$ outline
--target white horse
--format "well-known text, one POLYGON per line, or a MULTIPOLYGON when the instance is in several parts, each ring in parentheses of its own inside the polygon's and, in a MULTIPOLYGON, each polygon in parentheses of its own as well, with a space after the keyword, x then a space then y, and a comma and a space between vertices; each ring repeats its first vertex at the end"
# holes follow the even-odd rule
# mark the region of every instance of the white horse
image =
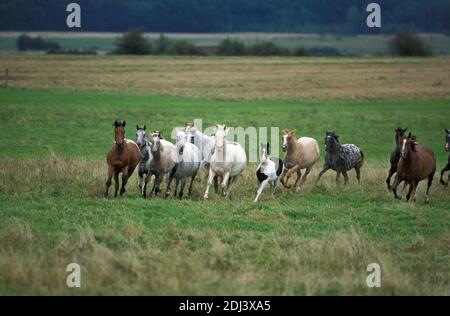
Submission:
MULTIPOLYGON (((149 167, 150 171, 150 176, 154 174, 155 175, 155 179, 151 193, 157 195, 160 190, 160 185, 164 177, 166 178, 166 184, 169 179, 169 173, 171 166, 171 156, 172 150, 176 147, 172 143, 164 139, 162 133, 155 130, 152 134, 151 146, 150 144, 152 159, 149 167)), ((146 176, 146 182, 149 181, 146 176)))
POLYGON ((208 198, 209 189, 216 175, 222 178, 221 186, 223 191, 223 196, 229 196, 231 184, 245 170, 247 163, 247 157, 244 149, 238 142, 226 142, 226 136, 229 130, 225 125, 216 125, 216 129, 214 138, 215 142, 214 152, 210 159, 209 176, 206 190, 204 195, 204 199, 208 198))
POLYGON ((185 123, 185 131, 188 142, 195 144, 201 153, 201 165, 204 166, 209 167, 209 163, 211 158, 214 147, 214 137, 206 135, 201 132, 197 130, 193 123, 185 123))
POLYGON ((179 198, 182 198, 187 176, 191 178, 189 189, 189 195, 191 195, 193 183, 199 169, 201 160, 201 155, 199 149, 193 144, 186 141, 186 133, 182 131, 178 131, 176 137, 176 144, 171 153, 171 169, 169 172, 169 180, 167 181, 166 196, 170 195, 170 184, 174 178, 176 181, 174 195, 176 195, 179 182, 181 182, 181 185, 179 193, 179 198))

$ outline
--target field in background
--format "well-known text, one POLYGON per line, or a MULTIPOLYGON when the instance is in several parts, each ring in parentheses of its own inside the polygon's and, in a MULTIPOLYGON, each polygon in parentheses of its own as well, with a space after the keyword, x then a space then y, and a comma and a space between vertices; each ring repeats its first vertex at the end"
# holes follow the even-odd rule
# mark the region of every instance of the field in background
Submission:
MULTIPOLYGON (((389 50, 388 43, 391 37, 382 35, 370 35, 340 36, 325 34, 270 33, 167 33, 166 36, 174 40, 186 40, 197 46, 217 46, 223 39, 230 38, 238 39, 248 44, 251 44, 264 41, 271 41, 282 47, 291 48, 303 47, 307 48, 320 47, 329 47, 337 49, 344 55, 358 56, 375 55, 389 55, 389 50)), ((121 33, 48 32, 24 32, 31 36, 40 36, 58 43, 64 48, 73 49, 94 49, 100 52, 108 52, 114 50, 114 42, 117 37, 121 36, 121 33)), ((450 37, 442 34, 419 34, 425 44, 430 47, 435 55, 450 55, 450 37)), ((16 51, 16 39, 22 32, 0 32, 0 52, 12 52, 16 51)), ((147 37, 154 40, 159 37, 160 33, 146 33, 147 37)))
POLYGON ((124 93, 136 93, 150 95, 185 96, 199 99, 244 100, 287 100, 310 99, 337 100, 369 99, 448 99, 450 95, 450 58, 294 58, 276 57, 272 58, 242 57, 228 58, 222 57, 112 56, 57 56, 22 54, 0 55, 0 84, 5 83, 5 69, 9 70, 8 87, 15 87, 78 91, 88 91, 124 93))
POLYGON ((394 145, 394 128, 399 125, 406 126, 417 135, 419 141, 432 147, 437 155, 439 171, 446 161, 443 130, 450 114, 449 87, 450 65, 448 59, 372 59, 224 58, 80 56, 1 55, 0 73, 9 68, 8 88, 0 88, 0 161, 3 166, 0 170, 0 294, 96 294, 291 295, 320 294, 399 295, 404 294, 449 295, 450 192, 441 186, 436 174, 429 205, 423 204, 424 182, 420 185, 416 205, 393 199, 385 185, 389 154, 394 145), (350 173, 350 187, 335 188, 333 172, 325 175, 318 186, 312 185, 320 167, 316 166, 300 194, 279 188, 274 201, 264 192, 260 204, 252 204, 256 187, 254 172, 256 165, 251 163, 232 191, 231 200, 225 200, 211 192, 209 202, 201 201, 206 182, 195 183, 193 199, 141 199, 138 195, 136 174, 131 178, 123 199, 102 199, 106 171, 105 154, 113 141, 112 121, 119 118, 127 119, 127 137, 134 138, 134 125, 146 123, 149 130, 162 129, 167 136, 173 127, 201 117, 205 126, 223 122, 231 126, 272 126, 296 128, 298 135, 314 136, 319 142, 323 160, 323 138, 325 130, 336 129, 343 141, 360 145, 367 157, 362 173, 362 186, 356 184, 354 172, 350 173), (69 290, 65 284, 66 264, 77 261, 82 267, 82 289, 69 290), (382 288, 370 289, 366 286, 367 264, 378 262, 382 270, 382 288))

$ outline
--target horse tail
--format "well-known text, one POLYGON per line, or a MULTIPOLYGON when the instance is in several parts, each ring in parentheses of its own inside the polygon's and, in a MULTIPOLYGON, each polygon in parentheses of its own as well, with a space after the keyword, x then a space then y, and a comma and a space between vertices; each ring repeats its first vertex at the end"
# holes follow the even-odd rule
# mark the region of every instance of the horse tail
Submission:
POLYGON ((365 156, 362 150, 360 150, 361 159, 359 164, 360 166, 361 167, 362 167, 365 157, 365 156))

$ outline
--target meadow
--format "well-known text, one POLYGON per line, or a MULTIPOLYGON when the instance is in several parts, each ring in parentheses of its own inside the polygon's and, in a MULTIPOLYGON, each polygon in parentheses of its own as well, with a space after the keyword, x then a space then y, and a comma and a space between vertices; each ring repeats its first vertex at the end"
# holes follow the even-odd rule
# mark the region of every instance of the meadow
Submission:
POLYGON ((57 294, 247 295, 449 295, 450 191, 439 184, 439 171, 446 161, 443 130, 450 114, 450 62, 447 58, 411 59, 357 58, 198 58, 90 56, 46 56, 13 54, 0 57, 0 72, 9 69, 8 87, 0 87, 0 162, 0 294, 57 294), (116 119, 127 120, 127 136, 133 139, 135 124, 146 124, 149 130, 159 129, 169 136, 172 128, 201 117, 204 127, 219 123, 235 126, 261 126, 297 129, 297 135, 316 137, 323 156, 299 194, 279 187, 274 200, 265 191, 259 204, 252 203, 256 189, 255 164, 249 164, 245 173, 238 181, 228 201, 211 192, 209 201, 201 201, 206 181, 196 182, 192 199, 139 198, 136 173, 129 182, 125 196, 119 199, 102 199, 106 174, 105 155, 114 140, 111 123, 116 119), (438 167, 428 206, 423 201, 425 183, 419 186, 416 204, 395 200, 385 185, 390 153, 394 146, 394 128, 407 125, 420 142, 433 148, 437 155, 438 167), (362 148, 367 158, 362 169, 362 184, 358 185, 352 171, 348 187, 336 187, 333 172, 327 173, 316 187, 314 181, 323 161, 324 151, 323 139, 326 130, 336 130, 343 142, 356 144, 362 148), (65 267, 72 262, 80 263, 82 270, 81 289, 67 289, 65 267), (366 266, 374 261, 382 266, 381 288, 368 288, 366 266))

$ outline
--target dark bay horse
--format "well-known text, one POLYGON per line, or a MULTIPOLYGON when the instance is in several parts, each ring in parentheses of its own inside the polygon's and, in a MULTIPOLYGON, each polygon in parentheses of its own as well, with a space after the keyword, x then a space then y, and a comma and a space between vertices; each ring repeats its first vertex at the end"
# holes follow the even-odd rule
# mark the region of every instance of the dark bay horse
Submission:
POLYGON ((396 147, 392 152, 390 158, 390 167, 388 176, 386 180, 387 185, 389 190, 391 189, 390 182, 391 178, 393 175, 397 170, 397 166, 400 159, 401 153, 400 154, 401 149, 401 145, 400 144, 401 140, 405 134, 405 133, 408 128, 403 129, 399 126, 395 131, 395 137, 396 147))
POLYGON ((114 176, 115 184, 115 197, 117 197, 119 186, 119 173, 122 173, 122 184, 120 194, 121 195, 126 192, 125 187, 127 181, 131 176, 140 160, 140 152, 136 143, 128 139, 125 139, 125 129, 126 121, 116 121, 112 124, 115 132, 115 142, 112 146, 107 155, 108 171, 108 179, 106 183, 106 189, 104 194, 105 198, 108 197, 109 189, 111 185, 111 180, 114 176))
MULTIPOLYGON (((443 176, 445 172, 450 170, 450 155, 449 155, 447 164, 441 171, 441 175, 440 180, 441 184, 447 187, 449 185, 450 179, 450 172, 446 183, 443 179, 443 176)), ((446 137, 445 142, 445 150, 446 152, 450 152, 450 132, 449 130, 445 128, 446 137)))
POLYGON ((403 136, 401 140, 401 156, 397 168, 396 176, 392 188, 392 190, 396 199, 401 199, 397 194, 397 186, 403 181, 409 184, 409 191, 407 195, 407 202, 411 197, 411 201, 415 201, 415 195, 418 184, 423 179, 428 178, 428 184, 424 202, 429 203, 429 192, 436 169, 436 160, 434 152, 430 148, 419 145, 413 136, 412 138, 411 133, 407 137, 403 136))

